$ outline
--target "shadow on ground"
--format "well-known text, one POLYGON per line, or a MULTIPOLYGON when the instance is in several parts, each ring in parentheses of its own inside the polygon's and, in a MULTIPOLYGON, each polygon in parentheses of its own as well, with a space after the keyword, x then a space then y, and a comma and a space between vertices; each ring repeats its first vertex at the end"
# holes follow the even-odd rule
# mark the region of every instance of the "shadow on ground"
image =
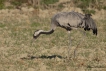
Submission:
POLYGON ((50 59, 58 57, 58 58, 62 59, 65 58, 59 55, 53 55, 49 56, 43 55, 41 56, 36 57, 38 56, 29 56, 21 58, 22 60, 27 59, 29 60, 30 58, 30 60, 35 59, 50 59))
MULTIPOLYGON (((67 60, 68 59, 59 55, 52 55, 50 56, 42 55, 40 56, 36 57, 38 56, 29 56, 21 58, 19 58, 23 60, 27 60, 40 59, 50 59, 55 58, 66 59, 65 61, 66 63, 70 63, 72 61, 67 60)), ((78 64, 80 65, 75 67, 82 67, 83 66, 87 68, 106 68, 106 66, 102 65, 104 66, 96 65, 92 66, 94 65, 90 65, 78 64)), ((80 60, 82 59, 77 59, 77 60, 81 61, 80 60)), ((76 59, 73 61, 77 62, 76 61, 76 59)))

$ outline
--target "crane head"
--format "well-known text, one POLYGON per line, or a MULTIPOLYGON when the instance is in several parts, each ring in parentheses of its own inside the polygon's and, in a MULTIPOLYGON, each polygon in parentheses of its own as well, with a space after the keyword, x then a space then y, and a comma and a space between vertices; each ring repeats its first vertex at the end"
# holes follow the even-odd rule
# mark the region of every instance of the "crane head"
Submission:
POLYGON ((36 30, 33 35, 33 38, 36 39, 38 38, 43 30, 36 30))

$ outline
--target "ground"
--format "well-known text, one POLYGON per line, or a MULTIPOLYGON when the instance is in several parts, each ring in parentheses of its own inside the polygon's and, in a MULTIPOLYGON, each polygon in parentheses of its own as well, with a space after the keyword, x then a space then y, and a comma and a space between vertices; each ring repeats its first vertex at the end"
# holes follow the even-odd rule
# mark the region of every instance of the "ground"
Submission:
POLYGON ((34 40, 33 38, 33 34, 35 30, 39 29, 48 30, 50 29, 50 17, 44 18, 39 17, 37 16, 33 17, 29 10, 27 14, 25 11, 20 12, 20 10, 17 10, 17 11, 19 12, 15 12, 16 10, 11 12, 8 14, 0 11, 0 34, 0 71, 106 71, 106 28, 105 29, 106 23, 106 19, 99 19, 99 20, 96 18, 94 19, 97 25, 98 29, 98 35, 96 36, 92 34, 92 30, 88 31, 85 32, 85 36, 81 31, 85 31, 82 29, 72 30, 70 34, 71 40, 71 45, 69 45, 69 39, 68 34, 66 30, 61 28, 57 28, 55 32, 53 34, 49 35, 41 35, 38 39, 34 40), (70 59, 66 58, 68 57, 68 50, 69 52, 70 59), (75 54, 74 52, 75 50, 75 54))

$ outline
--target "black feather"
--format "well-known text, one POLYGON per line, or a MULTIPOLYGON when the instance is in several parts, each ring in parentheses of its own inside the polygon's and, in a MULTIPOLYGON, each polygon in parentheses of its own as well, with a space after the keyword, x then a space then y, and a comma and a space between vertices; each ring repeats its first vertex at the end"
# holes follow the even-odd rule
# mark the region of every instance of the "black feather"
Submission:
POLYGON ((91 28, 93 32, 93 34, 97 35, 97 27, 94 21, 90 16, 93 16, 90 14, 85 14, 85 19, 84 17, 85 21, 85 26, 84 30, 87 31, 85 30, 89 31, 91 28))

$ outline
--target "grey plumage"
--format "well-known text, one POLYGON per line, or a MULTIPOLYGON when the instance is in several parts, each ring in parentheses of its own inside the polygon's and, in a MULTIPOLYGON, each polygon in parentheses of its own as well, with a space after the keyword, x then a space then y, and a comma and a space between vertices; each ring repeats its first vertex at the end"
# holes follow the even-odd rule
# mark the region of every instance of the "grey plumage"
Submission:
POLYGON ((93 30, 93 34, 97 35, 97 27, 94 21, 91 17, 91 14, 86 14, 84 15, 80 13, 72 11, 73 12, 62 12, 58 13, 51 18, 51 29, 49 31, 39 30, 35 31, 33 35, 34 38, 36 38, 42 34, 52 34, 56 28, 57 27, 61 27, 67 30, 68 31, 70 31, 74 28, 84 28, 85 31, 87 31, 91 29, 93 30))

